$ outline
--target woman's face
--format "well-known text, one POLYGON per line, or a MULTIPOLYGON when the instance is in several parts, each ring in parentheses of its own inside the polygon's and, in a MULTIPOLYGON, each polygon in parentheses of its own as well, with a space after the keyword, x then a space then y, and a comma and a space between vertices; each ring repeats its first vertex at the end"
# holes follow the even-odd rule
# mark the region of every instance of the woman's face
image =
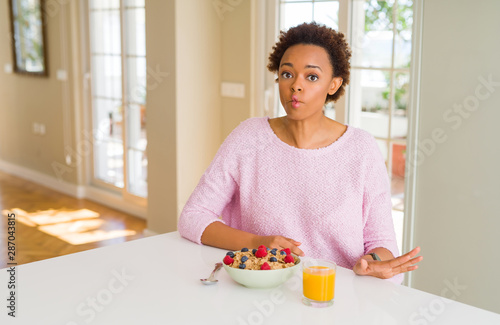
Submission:
POLYGON ((280 100, 287 114, 287 117, 296 120, 305 120, 311 117, 316 117, 323 114, 323 108, 327 95, 335 93, 342 83, 342 78, 338 77, 333 78, 333 68, 329 60, 328 54, 325 49, 317 45, 303 44, 297 44, 287 49, 281 59, 278 76, 280 100))

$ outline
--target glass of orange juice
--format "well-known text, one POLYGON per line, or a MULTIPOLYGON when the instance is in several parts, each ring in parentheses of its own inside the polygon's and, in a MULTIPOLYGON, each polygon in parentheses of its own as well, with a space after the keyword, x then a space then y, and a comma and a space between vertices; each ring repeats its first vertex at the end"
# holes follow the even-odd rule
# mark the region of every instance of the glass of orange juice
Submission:
POLYGON ((303 262, 303 303, 306 305, 316 307, 327 307, 333 305, 335 286, 336 264, 331 261, 319 259, 310 259, 303 262))

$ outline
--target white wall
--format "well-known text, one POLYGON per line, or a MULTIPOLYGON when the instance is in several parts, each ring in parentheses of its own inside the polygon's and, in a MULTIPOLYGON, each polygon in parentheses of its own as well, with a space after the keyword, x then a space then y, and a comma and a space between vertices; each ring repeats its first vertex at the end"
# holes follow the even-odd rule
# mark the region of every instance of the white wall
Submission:
POLYGON ((413 273, 413 287, 450 298, 485 309, 500 313, 500 284, 498 277, 500 266, 500 153, 500 43, 499 39, 500 25, 500 0, 452 0, 424 1, 423 28, 419 132, 418 138, 420 153, 417 157, 420 162, 416 169, 415 244, 421 245, 424 258, 418 271, 413 273), (495 83, 485 86, 484 80, 492 79, 495 83), (454 111, 457 107, 462 107, 460 111, 454 111))
POLYGON ((220 94, 221 74, 221 28, 222 22, 211 0, 176 0, 176 42, 177 132, 177 160, 178 216, 202 175, 212 160, 221 142, 221 98, 220 94))
POLYGON ((221 69, 221 22, 211 0, 148 0, 146 4, 147 52, 148 67, 159 70, 167 75, 159 81, 153 78, 148 79, 148 126, 148 230, 154 233, 162 233, 176 230, 178 216, 185 203, 214 156, 221 143, 221 104, 220 91, 221 69))

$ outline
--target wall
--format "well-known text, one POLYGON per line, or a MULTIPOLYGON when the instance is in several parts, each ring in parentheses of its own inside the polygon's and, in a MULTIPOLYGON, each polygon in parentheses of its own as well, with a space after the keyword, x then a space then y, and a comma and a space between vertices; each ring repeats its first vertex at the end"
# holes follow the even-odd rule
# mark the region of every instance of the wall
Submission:
POLYGON ((146 5, 146 51, 148 67, 154 71, 160 71, 164 77, 160 79, 148 78, 147 116, 148 156, 148 201, 147 224, 148 229, 157 233, 167 232, 176 230, 177 220, 177 200, 178 196, 177 189, 177 146, 176 139, 177 135, 176 108, 177 103, 175 35, 175 1, 149 0, 146 5))
MULTIPOLYGON (((10 22, 8 18, 8 1, 1 1, 0 6, 0 45, 0 96, 1 100, 0 111, 0 161, 7 164, 9 169, 12 165, 19 166, 50 177, 58 177, 53 167, 54 163, 65 167, 65 148, 75 148, 74 131, 74 98, 72 89, 75 85, 74 78, 74 72, 78 70, 72 63, 72 57, 76 54, 72 51, 71 36, 72 30, 69 22, 70 10, 70 5, 60 5, 58 1, 45 11, 49 77, 36 77, 4 72, 4 65, 13 63, 11 45, 10 22), (46 135, 34 135, 33 130, 34 122, 45 124, 46 135), (60 81, 56 79, 56 73, 58 69, 66 70, 68 77, 68 81, 60 81)), ((61 180, 73 184, 77 183, 78 178, 76 163, 74 159, 72 165, 59 175, 61 180)))
POLYGON ((245 85, 245 98, 232 98, 222 97, 221 131, 223 140, 241 122, 247 119, 251 116, 251 101, 250 97, 251 79, 251 75, 252 71, 250 70, 252 50, 251 45, 251 21, 252 1, 233 1, 234 6, 227 7, 228 9, 222 13, 222 66, 221 73, 222 81, 240 83, 245 85))
POLYGON ((175 46, 176 62, 177 134, 177 173, 178 215, 214 156, 221 143, 221 98, 220 94, 221 72, 221 20, 211 0, 177 0, 175 9, 176 17, 176 41, 175 46))
POLYGON ((500 261, 498 257, 500 220, 500 147, 497 142, 500 137, 500 63, 499 59, 500 45, 498 41, 500 2, 495 0, 470 1, 464 0, 424 1, 422 58, 420 88, 419 150, 417 173, 414 236, 416 244, 421 246, 424 259, 420 268, 413 275, 413 286, 418 289, 445 296, 472 305, 500 313, 500 282, 496 281, 500 267, 500 261), (494 80, 488 86, 484 80, 494 80))

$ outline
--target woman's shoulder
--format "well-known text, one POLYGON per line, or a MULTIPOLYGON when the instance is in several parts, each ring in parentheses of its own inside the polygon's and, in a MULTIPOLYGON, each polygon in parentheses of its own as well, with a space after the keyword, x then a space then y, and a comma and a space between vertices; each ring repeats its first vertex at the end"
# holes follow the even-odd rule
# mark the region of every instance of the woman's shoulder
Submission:
POLYGON ((267 117, 252 117, 254 118, 249 118, 243 121, 236 127, 235 127, 227 137, 225 141, 239 141, 244 138, 246 141, 250 140, 255 137, 255 135, 260 133, 264 133, 265 128, 267 123, 267 117))
POLYGON ((254 117, 243 121, 235 128, 232 131, 224 140, 223 147, 231 148, 231 150, 235 150, 240 149, 244 147, 252 147, 259 143, 266 142, 268 141, 268 133, 265 128, 268 127, 268 117, 254 117))
POLYGON ((376 148, 377 144, 374 136, 367 131, 360 128, 348 125, 348 129, 351 134, 349 138, 350 142, 350 146, 354 149, 365 151, 368 149, 376 148))
POLYGON ((253 117, 247 119, 243 121, 235 128, 233 130, 231 133, 239 134, 243 134, 245 133, 258 131, 262 130, 266 125, 267 122, 268 124, 268 118, 266 117, 253 117))

